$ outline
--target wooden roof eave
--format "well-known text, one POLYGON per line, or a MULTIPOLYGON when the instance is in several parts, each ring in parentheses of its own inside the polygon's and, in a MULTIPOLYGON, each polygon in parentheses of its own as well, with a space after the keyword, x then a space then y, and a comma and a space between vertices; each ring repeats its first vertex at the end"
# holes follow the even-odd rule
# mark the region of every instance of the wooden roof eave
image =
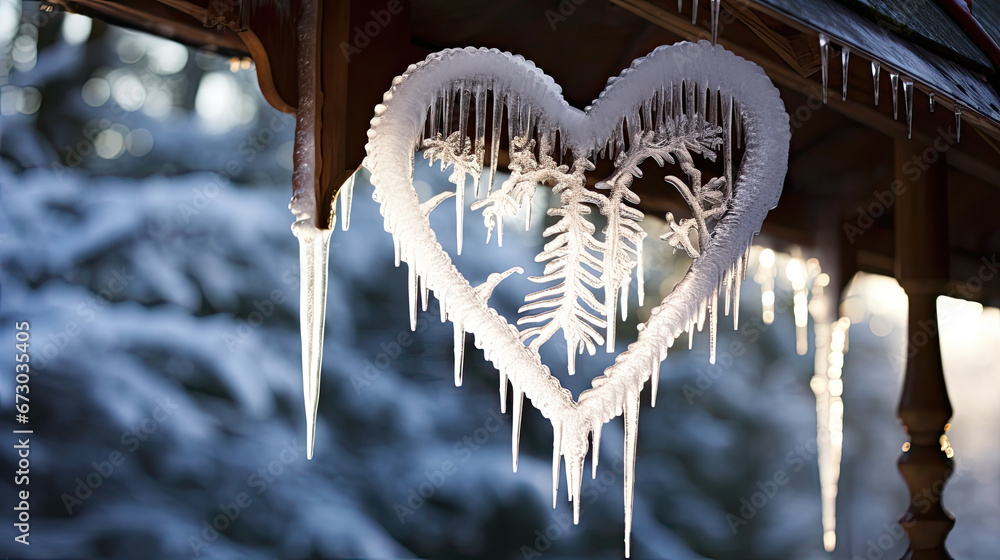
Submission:
POLYGON ((198 48, 232 56, 249 56, 254 60, 258 82, 265 99, 278 110, 288 113, 294 113, 298 98, 296 67, 283 62, 294 59, 297 38, 288 14, 295 6, 274 2, 245 7, 236 0, 207 3, 206 7, 195 1, 183 0, 131 0, 127 3, 104 0, 51 0, 53 4, 65 11, 95 17, 112 24, 146 32, 198 48))
MULTIPOLYGON (((665 0, 610 0, 615 4, 687 40, 695 41, 709 38, 710 31, 699 25, 691 23, 689 16, 678 12, 665 0)), ((814 96, 819 90, 815 78, 807 77, 784 61, 777 60, 742 44, 728 40, 724 32, 718 36, 718 43, 738 55, 759 64, 776 84, 797 91, 807 97, 814 96)), ((845 102, 830 103, 824 106, 889 137, 907 138, 907 130, 904 120, 897 120, 872 105, 855 102, 849 99, 845 102)), ((949 163, 968 174, 1000 188, 1000 168, 957 145, 949 150, 949 163)), ((1000 140, 1000 122, 995 122, 963 105, 962 118, 990 136, 1000 140)), ((815 28, 789 19, 779 12, 767 11, 767 15, 809 34, 819 33, 815 28)), ((935 137, 929 132, 921 130, 915 123, 911 137, 915 142, 932 143, 935 137)), ((938 105, 954 111, 954 102, 940 96, 948 94, 921 86, 921 92, 935 91, 938 105)), ((969 79, 974 79, 966 69, 943 60, 931 53, 924 51, 926 56, 936 58, 944 65, 951 65, 969 79)), ((869 56, 863 48, 856 49, 863 56, 869 56)), ((742 2, 733 9, 748 6, 742 2)), ((753 9, 761 8, 760 4, 752 4, 753 9)), ((992 90, 980 82, 995 98, 992 90)), ((886 68, 892 68, 891 64, 885 63, 886 68)), ((921 84, 915 81, 915 87, 921 84)), ((995 103, 1000 104, 1000 97, 995 103)))

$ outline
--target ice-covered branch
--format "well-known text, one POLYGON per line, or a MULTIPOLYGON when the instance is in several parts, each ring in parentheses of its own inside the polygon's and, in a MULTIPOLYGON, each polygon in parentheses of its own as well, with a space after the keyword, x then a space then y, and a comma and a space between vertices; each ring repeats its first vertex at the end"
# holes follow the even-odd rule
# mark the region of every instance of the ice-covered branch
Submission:
POLYGON ((509 178, 497 189, 491 192, 486 199, 473 203, 471 210, 482 210, 484 223, 487 229, 487 244, 495 227, 498 232, 498 244, 502 246, 503 218, 518 214, 525 205, 530 205, 537 187, 542 184, 554 185, 564 182, 574 180, 574 174, 567 165, 558 165, 545 148, 539 150, 542 154, 536 158, 535 153, 536 142, 533 138, 515 136, 510 148, 509 178))
POLYGON ((587 159, 580 158, 575 161, 571 173, 564 173, 552 191, 560 196, 560 207, 548 210, 549 216, 559 216, 560 220, 543 232, 544 237, 553 237, 536 257, 536 262, 547 262, 542 276, 529 278, 532 282, 558 284, 527 295, 520 312, 537 312, 520 318, 517 323, 537 325, 523 330, 520 337, 536 350, 561 329, 566 342, 567 367, 570 375, 575 374, 575 353, 586 350, 592 355, 604 340, 596 329, 604 328, 604 305, 597 300, 591 290, 600 288, 600 281, 597 277, 603 266, 597 255, 603 251, 603 245, 593 237, 595 226, 585 218, 591 211, 588 205, 602 203, 603 197, 586 189, 585 172, 594 168, 587 159))

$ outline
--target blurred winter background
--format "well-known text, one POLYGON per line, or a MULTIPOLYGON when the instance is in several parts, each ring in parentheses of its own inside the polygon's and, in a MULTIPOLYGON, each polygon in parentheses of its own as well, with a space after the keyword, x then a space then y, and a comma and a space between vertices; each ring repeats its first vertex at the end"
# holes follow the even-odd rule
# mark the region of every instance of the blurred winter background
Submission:
MULTIPOLYGON (((78 16, 39 14, 37 3, 0 0, 2 146, 0 150, 0 275, 3 354, 0 419, 5 435, 0 461, 3 531, 0 554, 32 558, 618 558, 623 552, 621 421, 606 425, 598 478, 584 480, 581 524, 570 526, 568 502, 551 509, 551 427, 529 406, 524 417, 519 472, 511 474, 509 414, 499 415, 495 373, 470 344, 463 388, 452 385, 452 327, 440 323, 434 302, 411 336, 406 319, 405 268, 394 268, 392 249, 364 174, 359 176, 350 230, 333 234, 323 383, 315 460, 305 461, 299 349, 297 245, 289 230, 293 119, 263 102, 249 61, 231 60, 78 16), (13 543, 13 321, 31 321, 32 381, 31 546, 13 543)), ((721 328, 719 368, 707 368, 707 335, 696 336, 693 350, 676 349, 664 364, 656 409, 643 396, 632 551, 635 558, 898 558, 906 547, 894 524, 907 498, 894 464, 905 436, 894 416, 905 349, 904 295, 890 278, 860 277, 851 286, 843 311, 852 321, 844 374, 844 458, 838 502, 838 548, 831 557, 823 553, 815 440, 815 401, 810 386, 814 354, 796 355, 789 281, 779 274, 774 324, 762 322, 761 287, 749 279, 743 286, 741 330, 721 328), (788 483, 771 486, 780 471, 788 483)), ((956 557, 985 558, 1000 547, 1000 453, 995 441, 1000 421, 1000 313, 952 301, 944 332, 949 387, 956 411, 950 435, 960 469, 943 498, 959 520, 948 543, 956 557)), ((469 249, 457 262, 471 279, 528 262, 538 249, 543 213, 537 211, 530 232, 520 236, 509 226, 505 246, 469 249)), ((647 248, 647 307, 632 311, 619 344, 623 348, 650 306, 680 278, 688 263, 653 242, 647 248)), ((528 283, 520 276, 501 284, 492 303, 513 317, 528 283)), ((577 393, 608 361, 600 356, 582 361, 579 375, 562 381, 577 393)), ((445 189, 445 175, 418 165, 417 184, 423 195, 445 189)), ((432 217, 440 231, 454 231, 454 213, 440 210, 432 217)), ((485 237, 480 222, 469 217, 466 248, 485 237)), ((558 371, 562 352, 552 347, 543 356, 558 371)))

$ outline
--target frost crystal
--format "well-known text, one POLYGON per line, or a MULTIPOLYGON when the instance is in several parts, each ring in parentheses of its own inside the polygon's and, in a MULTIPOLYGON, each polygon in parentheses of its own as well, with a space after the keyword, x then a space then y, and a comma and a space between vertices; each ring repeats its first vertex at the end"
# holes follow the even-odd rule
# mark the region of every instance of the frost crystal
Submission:
POLYGON ((373 117, 365 161, 398 257, 410 270, 411 325, 415 320, 418 298, 425 304, 430 290, 440 302, 442 317, 455 325, 455 382, 461 384, 467 332, 499 371, 501 406, 505 410, 509 383, 513 393, 512 461, 515 472, 524 395, 553 425, 553 499, 557 496, 562 461, 565 457, 568 494, 578 521, 585 454, 592 448, 592 477, 596 472, 603 423, 623 414, 625 422, 625 543, 628 556, 634 491, 634 475, 640 391, 650 378, 654 405, 660 363, 679 334, 708 326, 713 361, 720 291, 737 318, 739 284, 745 274, 748 249, 768 210, 776 205, 786 170, 789 135, 788 117, 776 90, 759 67, 705 41, 661 47, 630 65, 584 112, 568 106, 555 82, 522 57, 487 49, 450 49, 431 55, 395 80, 373 117), (530 278, 545 287, 526 296, 516 326, 487 305, 494 285, 519 268, 494 275, 476 288, 456 269, 426 220, 431 208, 455 194, 458 244, 461 249, 466 180, 472 176, 476 197, 486 154, 487 130, 490 173, 484 197, 470 205, 482 214, 488 243, 495 229, 500 244, 504 220, 529 207, 539 185, 551 187, 560 204, 547 213, 557 220, 543 232, 547 242, 535 261, 545 263, 542 276, 530 278), (604 345, 613 352, 618 309, 625 315, 632 274, 636 273, 639 301, 643 301, 642 247, 647 238, 632 181, 642 176, 640 165, 650 158, 661 167, 678 166, 685 178, 667 174, 665 183, 679 192, 690 209, 690 218, 666 214, 667 230, 660 238, 695 259, 683 280, 652 310, 634 342, 575 400, 541 361, 539 348, 561 330, 565 342, 570 374, 574 373, 574 354, 604 345), (412 184, 414 146, 423 147, 425 158, 450 168, 455 190, 421 202, 412 184), (614 159, 615 171, 590 189, 586 175, 600 156, 614 159), (511 175, 501 186, 493 188, 501 147, 507 150, 511 175), (695 157, 711 161, 722 155, 721 176, 706 178, 695 164, 695 157), (588 217, 601 216, 607 223, 599 236, 588 217), (734 139, 744 150, 741 164, 734 167, 734 139), (501 146, 505 112, 508 145, 501 146))

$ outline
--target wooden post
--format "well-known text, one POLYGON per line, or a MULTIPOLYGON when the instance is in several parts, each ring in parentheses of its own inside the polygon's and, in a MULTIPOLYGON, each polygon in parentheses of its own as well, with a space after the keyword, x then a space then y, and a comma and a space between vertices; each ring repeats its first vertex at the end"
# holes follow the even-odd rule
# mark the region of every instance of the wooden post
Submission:
POLYGON ((918 142, 896 139, 894 149, 896 188, 895 215, 896 225, 895 259, 896 277, 907 294, 909 307, 905 377, 897 413, 911 439, 898 461, 898 468, 909 489, 910 505, 899 521, 909 536, 910 546, 903 558, 907 560, 938 560, 951 558, 945 547, 945 541, 954 524, 954 517, 940 504, 944 487, 953 470, 953 462, 944 452, 940 443, 953 412, 945 383, 937 324, 936 301, 949 277, 949 256, 947 206, 947 173, 944 153, 935 152, 918 142))

